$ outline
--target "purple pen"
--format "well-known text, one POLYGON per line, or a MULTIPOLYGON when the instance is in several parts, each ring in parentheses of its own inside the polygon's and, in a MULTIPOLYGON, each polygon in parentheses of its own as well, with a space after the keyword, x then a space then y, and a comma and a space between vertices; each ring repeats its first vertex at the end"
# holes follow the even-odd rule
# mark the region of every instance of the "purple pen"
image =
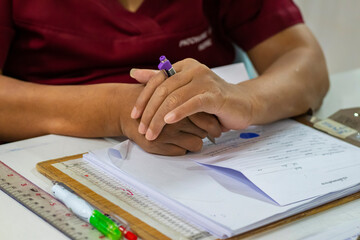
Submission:
POLYGON ((168 60, 164 55, 159 58, 160 62, 158 66, 159 71, 160 70, 163 70, 167 76, 168 77, 169 77, 175 74, 176 72, 172 66, 169 60, 168 60))

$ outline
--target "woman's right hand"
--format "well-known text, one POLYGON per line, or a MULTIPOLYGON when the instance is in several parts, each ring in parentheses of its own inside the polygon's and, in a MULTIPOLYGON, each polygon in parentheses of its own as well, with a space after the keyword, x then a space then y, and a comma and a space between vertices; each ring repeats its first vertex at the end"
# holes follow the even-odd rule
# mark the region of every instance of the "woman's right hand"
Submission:
POLYGON ((209 134, 214 137, 218 137, 221 133, 220 125, 215 117, 204 113, 200 113, 184 119, 174 124, 169 124, 165 125, 157 139, 150 141, 146 139, 144 135, 138 132, 139 123, 139 119, 132 119, 130 116, 131 111, 139 94, 143 90, 144 86, 139 84, 128 85, 129 88, 125 97, 123 95, 122 99, 127 99, 126 104, 122 104, 121 110, 121 129, 123 134, 136 143, 143 149, 148 152, 151 153, 163 155, 183 155, 188 151, 195 152, 201 150, 203 144, 202 139, 209 135, 209 134))

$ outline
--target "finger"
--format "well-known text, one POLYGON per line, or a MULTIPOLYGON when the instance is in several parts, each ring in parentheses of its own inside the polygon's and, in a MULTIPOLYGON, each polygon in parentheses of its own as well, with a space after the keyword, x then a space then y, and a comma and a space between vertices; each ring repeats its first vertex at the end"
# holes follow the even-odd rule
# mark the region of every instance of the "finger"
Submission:
POLYGON ((153 144, 150 144, 146 147, 141 147, 146 151, 150 153, 155 154, 169 156, 174 156, 185 155, 187 151, 187 149, 181 147, 175 144, 169 143, 156 143, 150 142, 153 144))
POLYGON ((140 83, 146 84, 151 78, 159 72, 158 70, 146 69, 138 69, 134 68, 130 70, 130 76, 136 80, 140 83))
MULTIPOLYGON (((141 120, 139 127, 139 133, 144 134, 147 132, 149 125, 158 109, 167 96, 175 90, 185 85, 193 79, 191 73, 186 74, 187 71, 183 70, 187 67, 190 68, 195 65, 199 64, 196 60, 190 59, 186 59, 181 61, 174 64, 173 67, 178 73, 170 77, 164 82, 164 75, 158 78, 159 74, 156 74, 148 83, 145 88, 140 95, 131 114, 132 118, 138 118, 142 115, 141 120)), ((164 124, 163 119, 161 119, 158 125, 158 129, 152 129, 152 131, 149 131, 147 139, 151 140, 155 139, 160 132, 164 124)))
POLYGON ((182 132, 189 133, 201 138, 201 139, 205 138, 208 134, 207 131, 204 130, 193 123, 189 118, 185 118, 177 124, 169 125, 168 125, 169 127, 172 126, 178 130, 182 132))
POLYGON ((218 120, 216 116, 207 113, 201 112, 189 116, 188 119, 197 126, 197 127, 202 129, 208 133, 208 136, 213 137, 218 137, 221 135, 222 131, 222 127, 218 120))
MULTIPOLYGON (((199 137, 192 134, 180 132, 177 137, 172 137, 168 139, 166 139, 167 142, 171 143, 179 147, 187 150, 193 152, 201 151, 203 144, 202 138, 199 137)), ((162 137, 163 136, 159 136, 159 141, 166 140, 165 139, 161 139, 162 137)))
POLYGON ((135 134, 135 136, 131 139, 134 141, 144 150, 147 152, 155 154, 171 156, 183 155, 186 154, 187 150, 171 143, 168 142, 170 141, 162 141, 162 142, 157 140, 153 141, 147 141, 144 137, 144 136, 139 134, 135 134))
MULTIPOLYGON (((166 77, 163 72, 160 71, 157 73, 152 77, 150 79, 143 90, 138 97, 136 101, 133 109, 131 113, 131 118, 135 119, 139 118, 142 114, 150 98, 155 90, 166 78, 166 77)), ((142 134, 146 132, 142 132, 138 131, 142 134)))
POLYGON ((148 126, 145 136, 147 140, 152 140, 156 139, 162 130, 166 123, 165 124, 164 118, 167 113, 189 99, 193 95, 189 89, 189 87, 184 87, 177 90, 168 96, 167 96, 165 100, 161 102, 155 102, 161 106, 158 107, 156 106, 152 108, 148 107, 153 105, 151 105, 151 101, 158 101, 155 99, 151 98, 148 105, 145 110, 142 117, 141 121, 148 126))
POLYGON ((213 99, 209 93, 205 92, 205 93, 197 95, 193 97, 165 115, 164 118, 164 122, 168 124, 172 124, 181 120, 184 118, 199 112, 205 112, 211 114, 215 114, 215 108, 216 104, 213 99))
POLYGON ((191 58, 188 58, 184 59, 173 64, 173 68, 177 71, 175 72, 180 72, 186 68, 187 68, 191 67, 190 68, 194 66, 202 65, 201 63, 196 60, 191 58))
POLYGON ((164 74, 158 73, 151 78, 145 88, 140 94, 135 104, 135 106, 131 114, 132 118, 139 118, 145 111, 145 118, 143 115, 142 121, 143 125, 147 126, 152 116, 153 111, 149 111, 148 114, 146 108, 151 109, 157 109, 167 96, 172 92, 178 88, 183 86, 192 80, 192 76, 186 73, 185 68, 191 68, 200 64, 200 63, 193 59, 185 59, 175 63, 173 67, 177 73, 169 78, 164 74), (165 78, 167 80, 164 82, 165 78))
POLYGON ((141 124, 141 129, 143 129, 155 125, 156 127, 151 129, 151 131, 147 135, 147 139, 151 140, 155 139, 160 132, 162 128, 165 124, 163 118, 165 114, 179 105, 182 101, 186 101, 188 99, 183 97, 187 95, 185 89, 183 89, 178 93, 173 92, 180 88, 181 88, 191 81, 191 75, 179 73, 173 76, 172 76, 165 81, 155 90, 147 104, 142 114, 140 126, 141 124), (152 137, 149 136, 152 135, 152 137))
MULTIPOLYGON (((144 90, 140 94, 137 99, 135 104, 131 112, 131 118, 135 119, 139 118, 142 114, 149 100, 158 86, 168 77, 161 71, 145 69, 131 69, 130 76, 134 78, 138 81, 142 83, 146 83, 144 90)), ((184 67, 187 61, 183 60, 173 65, 175 71, 181 71, 184 67)), ((143 123, 139 129, 140 134, 144 134, 146 130, 146 124, 143 123)))
POLYGON ((222 132, 227 132, 231 130, 227 128, 222 125, 221 126, 222 132))

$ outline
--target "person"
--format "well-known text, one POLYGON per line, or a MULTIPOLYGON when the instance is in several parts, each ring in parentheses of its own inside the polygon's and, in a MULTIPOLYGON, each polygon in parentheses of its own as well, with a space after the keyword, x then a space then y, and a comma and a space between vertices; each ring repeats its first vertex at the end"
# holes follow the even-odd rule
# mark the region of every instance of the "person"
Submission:
POLYGON ((49 1, 30 0, 25 2, 17 0, 0 0, 0 126, 0 140, 7 141, 18 140, 50 133, 82 137, 127 136, 148 152, 166 155, 179 155, 191 151, 199 151, 202 146, 202 139, 208 135, 216 137, 226 130, 243 128, 251 124, 261 124, 296 115, 319 106, 328 88, 328 77, 324 57, 317 42, 303 22, 299 10, 291 0, 258 0, 254 1, 216 0, 181 0, 177 1, 141 0, 75 1, 71 0, 49 1), (227 84, 208 68, 229 64, 235 59, 234 43, 247 51, 259 74, 258 78, 235 86, 227 84), (177 74, 167 80, 158 72, 153 70, 157 64, 159 56, 164 54, 173 61, 177 74))

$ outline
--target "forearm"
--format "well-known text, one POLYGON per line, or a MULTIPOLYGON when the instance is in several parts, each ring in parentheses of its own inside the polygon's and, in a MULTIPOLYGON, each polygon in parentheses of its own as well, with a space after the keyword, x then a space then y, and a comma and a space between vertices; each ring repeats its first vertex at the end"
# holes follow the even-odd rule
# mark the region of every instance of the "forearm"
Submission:
POLYGON ((305 113, 309 108, 316 109, 320 106, 323 98, 328 90, 329 84, 325 61, 321 52, 305 48, 296 48, 287 52, 280 57, 273 63, 257 78, 247 82, 244 84, 252 96, 253 102, 253 111, 251 124, 261 124, 305 113))
POLYGON ((43 85, 25 82, 2 76, 0 76, 0 127, 0 140, 11 141, 47 134, 57 134, 73 136, 86 137, 118 136, 123 134, 121 130, 121 125, 119 109, 123 108, 127 98, 126 84, 106 84, 75 86, 55 86, 43 85), (118 107, 112 111, 112 106, 118 107))
POLYGON ((329 87, 328 74, 324 56, 320 47, 316 40, 308 28, 303 24, 298 24, 279 33, 251 49, 248 53, 254 65, 260 74, 258 78, 248 81, 244 86, 251 97, 253 104, 252 117, 251 124, 258 124, 270 122, 276 120, 301 114, 305 112, 310 108, 317 109, 320 105, 329 87))

